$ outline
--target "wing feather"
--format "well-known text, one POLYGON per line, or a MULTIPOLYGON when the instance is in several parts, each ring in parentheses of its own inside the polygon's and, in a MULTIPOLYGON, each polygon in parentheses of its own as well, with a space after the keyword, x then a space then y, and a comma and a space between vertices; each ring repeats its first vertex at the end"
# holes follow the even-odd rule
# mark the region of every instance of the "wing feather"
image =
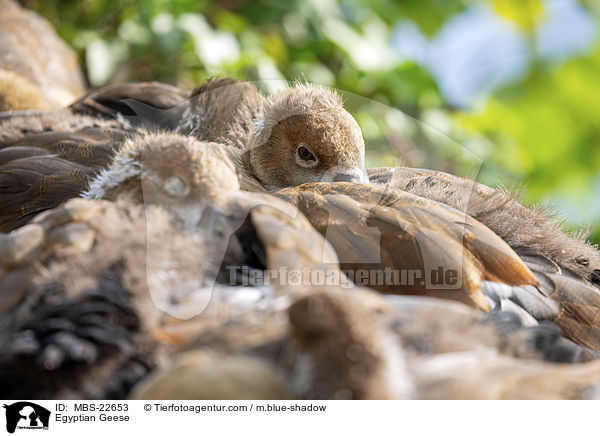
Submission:
POLYGON ((491 280, 516 285, 537 284, 537 279, 512 250, 496 235, 476 220, 447 206, 387 187, 338 183, 313 183, 279 190, 276 195, 288 201, 305 214, 313 226, 324 235, 336 250, 343 270, 358 271, 383 271, 387 268, 397 272, 399 279, 373 283, 362 283, 386 293, 422 294, 438 296, 463 301, 487 311, 488 305, 480 287, 481 280, 491 280), (455 271, 457 280, 447 280, 449 271, 455 271))

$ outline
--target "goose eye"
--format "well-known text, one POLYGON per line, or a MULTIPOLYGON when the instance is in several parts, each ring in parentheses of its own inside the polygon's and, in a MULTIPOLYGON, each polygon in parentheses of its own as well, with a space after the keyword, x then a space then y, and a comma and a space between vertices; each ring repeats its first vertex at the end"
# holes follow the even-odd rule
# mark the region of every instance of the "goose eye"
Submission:
POLYGON ((312 161, 316 161, 316 159, 312 152, 306 147, 304 146, 300 146, 297 151, 298 155, 301 160, 309 162, 312 161))
POLYGON ((302 143, 297 149, 296 162, 299 166, 307 168, 315 168, 319 164, 319 160, 307 146, 302 143))
POLYGON ((188 194, 189 189, 184 181, 180 177, 174 176, 170 176, 164 183, 164 190, 171 195, 176 196, 184 196, 188 194))

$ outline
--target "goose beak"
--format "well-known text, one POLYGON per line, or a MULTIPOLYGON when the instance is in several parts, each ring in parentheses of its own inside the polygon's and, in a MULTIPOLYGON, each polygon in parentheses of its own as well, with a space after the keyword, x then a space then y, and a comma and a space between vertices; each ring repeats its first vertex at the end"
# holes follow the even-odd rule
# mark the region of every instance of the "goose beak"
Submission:
POLYGON ((338 172, 334 174, 330 175, 331 179, 326 181, 339 182, 362 183, 369 183, 368 177, 364 169, 360 168, 356 168, 354 169, 349 169, 338 172))

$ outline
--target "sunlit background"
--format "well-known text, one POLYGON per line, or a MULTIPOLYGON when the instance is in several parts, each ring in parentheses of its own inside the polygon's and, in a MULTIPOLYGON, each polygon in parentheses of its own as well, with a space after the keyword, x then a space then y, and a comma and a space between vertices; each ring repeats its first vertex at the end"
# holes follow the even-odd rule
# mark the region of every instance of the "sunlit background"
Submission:
POLYGON ((269 92, 286 80, 303 79, 339 89, 361 125, 369 151, 368 166, 403 164, 443 170, 474 178, 489 185, 526 186, 526 200, 551 203, 558 208, 569 224, 589 224, 596 242, 600 241, 600 2, 596 0, 494 0, 486 1, 416 0, 332 0, 260 1, 230 0, 222 2, 187 0, 24 0, 24 4, 46 16, 69 43, 79 51, 91 87, 124 81, 157 80, 191 88, 211 75, 231 75, 256 81, 269 92))

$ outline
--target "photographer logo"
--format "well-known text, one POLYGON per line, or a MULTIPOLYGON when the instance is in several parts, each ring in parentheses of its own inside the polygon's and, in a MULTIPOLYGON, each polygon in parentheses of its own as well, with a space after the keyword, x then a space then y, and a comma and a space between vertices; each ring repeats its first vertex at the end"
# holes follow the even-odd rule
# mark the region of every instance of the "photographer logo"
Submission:
POLYGON ((34 403, 25 401, 21 401, 8 405, 2 405, 5 409, 6 423, 6 430, 10 433, 14 433, 16 429, 26 429, 28 430, 43 429, 47 431, 51 412, 45 408, 34 403))

